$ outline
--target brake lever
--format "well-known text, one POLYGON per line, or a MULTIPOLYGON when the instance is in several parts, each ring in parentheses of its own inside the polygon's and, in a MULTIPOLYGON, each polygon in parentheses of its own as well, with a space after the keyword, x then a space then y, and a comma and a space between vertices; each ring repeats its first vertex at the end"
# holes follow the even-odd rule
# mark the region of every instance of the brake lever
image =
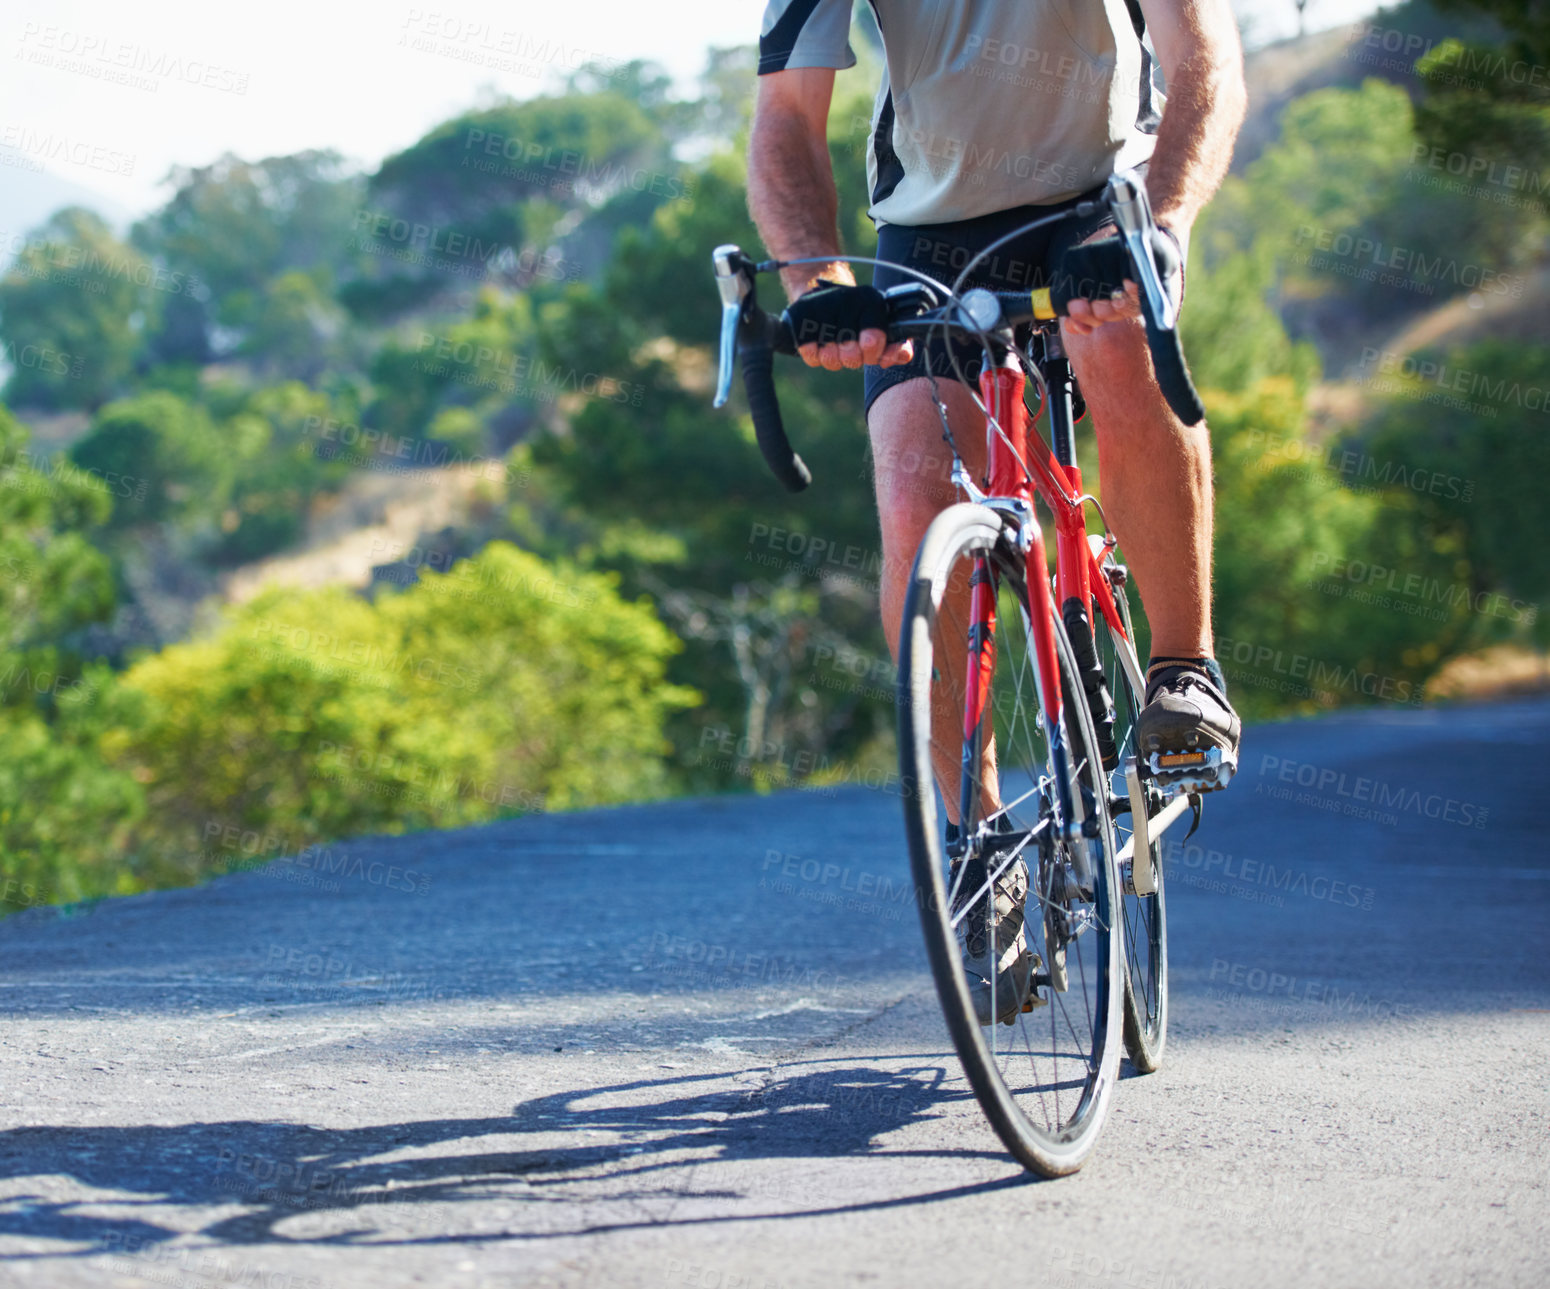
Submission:
POLYGON ((729 400, 734 376, 738 335, 748 298, 754 290, 753 264, 735 244, 723 244, 713 250, 713 264, 722 305, 719 345, 719 370, 713 407, 720 408, 729 400))
POLYGON ((1165 288, 1158 271, 1150 238, 1156 227, 1145 188, 1133 170, 1112 175, 1107 184, 1107 200, 1118 228, 1125 241, 1157 325, 1163 331, 1174 331, 1177 321, 1176 309, 1165 288))

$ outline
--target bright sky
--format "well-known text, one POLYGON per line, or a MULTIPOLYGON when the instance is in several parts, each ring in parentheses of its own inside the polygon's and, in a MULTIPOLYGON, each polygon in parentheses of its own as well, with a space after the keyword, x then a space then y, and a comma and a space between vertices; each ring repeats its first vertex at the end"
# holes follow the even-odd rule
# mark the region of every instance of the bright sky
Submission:
MULTIPOLYGON (((418 6, 371 0, 268 0, 239 6, 192 0, 8 0, 0 25, 6 89, 0 111, 0 145, 32 165, 93 190, 138 214, 166 199, 160 184, 172 164, 206 164, 227 149, 250 159, 329 146, 367 166, 408 145, 437 123, 471 105, 484 89, 521 98, 553 84, 560 70, 586 60, 654 59, 686 83, 701 70, 707 46, 748 43, 757 37, 764 0, 670 0, 664 5, 631 0, 580 0, 542 5, 529 0, 450 0, 418 6)), ((1296 31, 1295 0, 1233 0, 1256 44, 1296 31)), ((1355 21, 1376 6, 1373 0, 1309 0, 1309 30, 1355 21)))

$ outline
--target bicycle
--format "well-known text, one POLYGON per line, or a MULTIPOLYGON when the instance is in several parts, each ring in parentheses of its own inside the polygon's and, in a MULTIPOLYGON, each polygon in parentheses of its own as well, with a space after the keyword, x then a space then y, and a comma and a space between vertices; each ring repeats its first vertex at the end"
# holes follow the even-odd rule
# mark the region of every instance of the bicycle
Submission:
MULTIPOLYGON (((888 341, 951 332, 978 338, 984 353, 977 402, 986 419, 985 473, 977 483, 953 435, 933 375, 932 390, 952 457, 951 480, 964 498, 935 517, 918 548, 906 598, 899 644, 897 700, 906 833, 930 965, 951 1037, 981 1108, 1012 1155, 1036 1173, 1057 1177, 1079 1169, 1097 1140, 1118 1075, 1121 1040, 1138 1072, 1154 1072, 1163 1058, 1168 1020, 1166 909, 1160 837, 1191 806, 1198 826, 1203 788, 1224 785, 1233 769, 1205 755, 1137 757, 1134 727, 1145 691, 1115 539, 1097 500, 1083 491, 1074 445, 1076 383, 1060 345, 1057 318, 1072 298, 1108 295, 1118 277, 1061 275, 1056 287, 1027 292, 958 291, 976 264, 971 260, 949 290, 924 276, 886 291, 888 341), (1003 932, 1021 917, 1028 951, 1008 968, 1027 996, 998 997, 1003 932), (976 1011, 963 958, 971 946, 990 960, 988 1024, 976 1011), (997 913, 995 884, 1021 860, 1031 884, 1023 909, 997 913), (1023 396, 1031 377, 1050 411, 1050 443, 1032 432, 1023 396), (1052 586, 1034 494, 1054 516, 1056 563, 1052 586), (952 784, 959 826, 939 822, 936 796, 952 784), (1086 532, 1086 505, 1097 511, 1104 534, 1086 532)), ((806 488, 812 476, 786 439, 773 380, 773 355, 796 352, 790 322, 758 308, 755 276, 808 260, 756 262, 727 244, 712 253, 723 307, 716 407, 726 404, 738 356, 760 449, 773 472, 792 492, 806 488)), ((1101 197, 1026 225, 985 249, 977 259, 1032 228, 1109 209, 1120 233, 1086 252, 1138 283, 1152 361, 1165 397, 1186 425, 1204 416, 1183 359, 1147 196, 1137 175, 1114 175, 1101 197)))

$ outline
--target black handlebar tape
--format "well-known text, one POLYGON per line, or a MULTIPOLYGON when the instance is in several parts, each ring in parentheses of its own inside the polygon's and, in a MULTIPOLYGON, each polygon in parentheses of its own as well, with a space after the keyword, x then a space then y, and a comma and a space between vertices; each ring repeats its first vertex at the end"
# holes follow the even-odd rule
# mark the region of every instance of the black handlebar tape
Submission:
POLYGON ((774 348, 767 338, 759 337, 744 341, 740 346, 744 386, 754 424, 758 444, 768 466, 788 491, 795 493, 805 490, 811 482, 811 473, 799 456, 792 449, 784 429, 773 377, 774 348))
POLYGON ((1169 406, 1185 425, 1194 426, 1204 419, 1205 411, 1186 366, 1177 330, 1163 330, 1155 326, 1147 310, 1143 309, 1148 343, 1158 384, 1169 406))

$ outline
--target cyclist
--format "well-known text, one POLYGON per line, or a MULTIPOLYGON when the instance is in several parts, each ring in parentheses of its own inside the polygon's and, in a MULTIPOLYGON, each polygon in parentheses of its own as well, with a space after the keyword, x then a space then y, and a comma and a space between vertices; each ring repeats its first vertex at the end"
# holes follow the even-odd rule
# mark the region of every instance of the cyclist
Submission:
MULTIPOLYGON (((1227 0, 872 0, 887 63, 874 106, 867 155, 870 215, 879 230, 878 259, 914 267, 949 285, 978 251, 1022 224, 1095 195, 1111 172, 1142 169, 1157 221, 1173 237, 1182 264, 1192 224, 1227 170, 1246 100, 1240 43, 1227 0), (1167 87, 1167 107, 1154 83, 1153 48, 1167 87)), ((1152 371, 1134 282, 1104 301, 1072 301, 1060 334, 1093 420, 1107 510, 1145 604, 1153 635, 1144 706, 1136 727, 1139 754, 1217 750, 1235 767, 1241 727, 1213 653, 1210 619, 1211 467, 1206 426, 1185 427, 1167 407, 1152 371)), ((857 286, 847 264, 790 267, 782 273, 803 361, 830 370, 862 368, 883 546, 882 620, 894 656, 912 555, 935 514, 955 499, 926 367, 936 375, 956 441, 967 451, 981 418, 943 343, 888 345, 877 321, 877 291, 906 278, 879 268, 871 286, 857 286)), ((856 63, 848 41, 852 0, 768 0, 760 43, 758 95, 749 148, 749 204, 767 250, 781 260, 840 253, 836 188, 826 137, 835 72, 856 63)), ((1115 232, 1102 215, 1038 230, 988 256, 966 284, 1008 291, 1046 285, 1066 249, 1115 232)), ((1015 978, 1002 997, 1023 993, 1028 972, 1020 925, 1028 874, 1019 862, 999 880, 996 972, 1015 978)), ((978 350, 963 344, 958 359, 972 381, 978 369, 978 350)), ((955 800, 947 793, 950 830, 957 825, 955 800)), ((1181 295, 1182 270, 1170 284, 1181 295)))

